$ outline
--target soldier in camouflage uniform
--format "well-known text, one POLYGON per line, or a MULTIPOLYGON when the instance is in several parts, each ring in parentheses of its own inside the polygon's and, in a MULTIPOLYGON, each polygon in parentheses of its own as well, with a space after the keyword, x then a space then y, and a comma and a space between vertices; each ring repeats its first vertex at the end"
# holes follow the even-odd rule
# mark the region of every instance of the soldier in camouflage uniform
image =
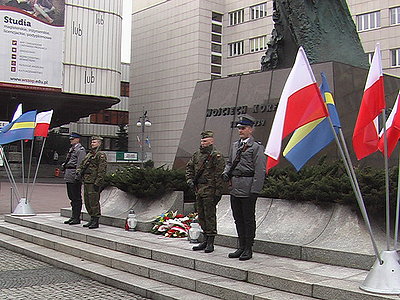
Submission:
POLYGON ((239 243, 238 249, 234 252, 228 255, 229 258, 239 258, 239 260, 247 260, 252 258, 252 248, 254 241, 256 228, 255 213, 256 200, 263 187, 265 176, 266 158, 262 144, 254 140, 253 133, 256 120, 252 116, 245 115, 240 117, 237 126, 239 132, 240 140, 236 141, 233 145, 222 177, 225 181, 230 182, 231 208, 235 222, 239 243))
POLYGON ((199 222, 203 230, 205 236, 205 240, 197 246, 193 247, 193 251, 203 250, 207 253, 214 252, 214 239, 217 233, 216 206, 221 198, 223 187, 223 182, 221 176, 225 166, 225 162, 221 153, 214 148, 214 135, 212 131, 203 131, 201 135, 200 149, 194 153, 186 167, 186 177, 188 185, 195 189, 196 196, 196 200, 199 222))
POLYGON ((99 201, 100 197, 101 187, 104 182, 104 178, 106 174, 107 163, 106 154, 103 152, 99 151, 102 143, 102 138, 98 136, 93 136, 91 140, 91 149, 77 169, 77 176, 82 178, 84 185, 84 201, 86 209, 91 218, 89 222, 82 226, 90 228, 91 229, 99 227, 99 218, 101 214, 99 201))

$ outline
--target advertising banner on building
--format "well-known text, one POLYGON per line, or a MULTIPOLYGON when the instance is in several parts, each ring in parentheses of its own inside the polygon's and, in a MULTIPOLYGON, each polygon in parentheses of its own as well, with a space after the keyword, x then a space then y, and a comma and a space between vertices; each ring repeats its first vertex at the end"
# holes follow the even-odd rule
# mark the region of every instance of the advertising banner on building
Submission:
POLYGON ((65 0, 0 0, 0 37, 1 41, 0 54, 0 87, 8 87, 38 90, 53 90, 60 91, 62 83, 62 61, 65 0))

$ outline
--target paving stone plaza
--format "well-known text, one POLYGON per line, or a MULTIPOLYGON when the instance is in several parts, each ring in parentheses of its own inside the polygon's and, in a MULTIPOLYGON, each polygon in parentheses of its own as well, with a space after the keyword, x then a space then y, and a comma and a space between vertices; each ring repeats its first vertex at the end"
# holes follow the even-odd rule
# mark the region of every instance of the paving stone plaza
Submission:
POLYGON ((129 299, 136 300, 143 300, 148 299, 129 292, 111 287, 75 273, 52 266, 48 264, 8 250, 4 248, 0 248, 0 299, 21 300, 32 300, 36 299, 40 300, 67 299, 81 300, 86 299, 104 299, 125 300, 129 299))

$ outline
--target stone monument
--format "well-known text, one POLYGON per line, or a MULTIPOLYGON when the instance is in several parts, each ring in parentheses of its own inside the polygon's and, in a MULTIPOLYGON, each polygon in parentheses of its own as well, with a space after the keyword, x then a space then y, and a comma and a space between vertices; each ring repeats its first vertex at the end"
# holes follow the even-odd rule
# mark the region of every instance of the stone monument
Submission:
MULTIPOLYGON (((235 122, 241 114, 248 114, 257 119, 254 137, 264 145, 266 144, 282 90, 291 68, 287 68, 238 76, 198 82, 196 85, 183 130, 174 163, 174 168, 183 168, 193 152, 198 149, 200 133, 204 130, 213 130, 215 135, 215 143, 219 150, 227 157, 232 143, 239 138, 235 122)), ((353 153, 351 140, 365 85, 368 69, 353 66, 337 62, 326 62, 311 65, 317 81, 321 83, 320 73, 325 72, 332 92, 341 122, 344 135, 351 155, 353 153)), ((400 79, 394 76, 384 75, 385 90, 387 107, 392 107, 400 87, 400 79)), ((383 163, 382 155, 377 152, 358 162, 352 155, 353 164, 358 166, 373 165, 381 167, 383 163)), ((317 161, 320 155, 327 154, 329 159, 335 160, 340 158, 335 144, 331 143, 309 162, 317 161)), ((394 150, 390 163, 396 164, 398 154, 394 150)), ((285 159, 282 159, 277 167, 289 165, 285 159)), ((287 140, 283 140, 285 145, 287 140)))

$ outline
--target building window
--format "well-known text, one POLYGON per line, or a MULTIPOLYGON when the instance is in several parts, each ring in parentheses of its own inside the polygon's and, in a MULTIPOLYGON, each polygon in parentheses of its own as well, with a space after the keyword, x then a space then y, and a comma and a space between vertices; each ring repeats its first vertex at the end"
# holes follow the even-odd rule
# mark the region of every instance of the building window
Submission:
POLYGON ((216 12, 212 12, 212 20, 218 22, 222 23, 223 14, 218 13, 216 12))
POLYGON ((370 65, 371 65, 374 53, 375 52, 373 52, 366 53, 368 56, 368 61, 370 65))
POLYGON ((242 9, 232 12, 229 13, 229 25, 236 25, 244 22, 244 9, 242 9))
POLYGON ((229 56, 236 56, 244 54, 244 41, 240 41, 236 42, 228 44, 229 50, 229 56))
POLYGON ((211 65, 211 73, 214 74, 221 74, 221 66, 213 65, 211 65))
POLYGON ((267 49, 267 37, 266 35, 250 39, 250 52, 255 52, 267 49))
POLYGON ((211 51, 214 52, 218 53, 222 53, 222 48, 221 44, 212 43, 211 46, 211 51))
POLYGON ((98 124, 119 125, 125 125, 129 123, 129 113, 128 111, 106 110, 101 110, 101 111, 95 114, 91 114, 90 117, 90 123, 98 124))
POLYGON ((221 43, 222 41, 222 36, 219 34, 217 34, 213 33, 212 36, 212 42, 221 43))
POLYGON ((221 34, 222 32, 222 25, 216 24, 212 24, 212 31, 213 33, 217 33, 221 34))
POLYGON ((360 31, 375 29, 380 27, 380 11, 376 11, 374 12, 373 12, 356 16, 357 24, 357 30, 360 31))
POLYGON ((263 4, 260 4, 253 6, 250 7, 250 16, 251 20, 262 18, 266 16, 267 16, 266 3, 261 3, 263 4))
POLYGON ((218 55, 213 55, 215 54, 211 55, 211 62, 212 64, 216 64, 221 65, 222 63, 222 56, 218 55))
POLYGON ((400 24, 400 7, 389 8, 390 16, 390 25, 393 25, 400 24))
POLYGON ((394 67, 399 67, 400 65, 400 49, 394 49, 389 51, 391 51, 391 66, 394 67))
POLYGON ((121 87, 120 96, 123 97, 129 97, 129 82, 127 82, 121 81, 121 87))

